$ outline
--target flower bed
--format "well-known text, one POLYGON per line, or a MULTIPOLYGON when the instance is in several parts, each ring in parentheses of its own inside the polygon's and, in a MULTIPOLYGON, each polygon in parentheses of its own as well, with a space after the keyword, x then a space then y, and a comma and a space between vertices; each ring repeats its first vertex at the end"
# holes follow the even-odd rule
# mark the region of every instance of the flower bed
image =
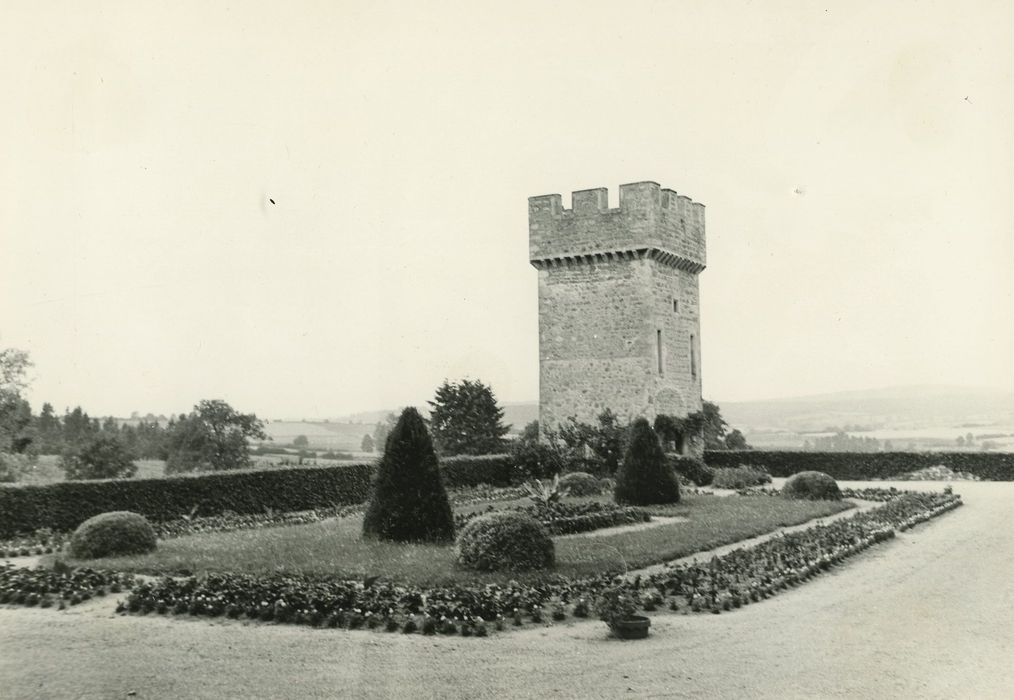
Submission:
MULTIPOLYGON (((650 521, 650 513, 638 508, 598 502, 577 503, 557 502, 547 506, 517 506, 510 509, 528 514, 544 525, 549 534, 554 535, 575 534, 604 528, 650 521)), ((482 514, 496 511, 492 505, 485 510, 455 515, 456 529, 460 531, 469 521, 482 514)))
POLYGON ((552 619, 588 616, 590 602, 607 586, 624 586, 646 612, 665 606, 684 613, 701 612, 719 613, 758 601, 808 579, 881 541, 962 504, 954 494, 863 490, 866 498, 879 495, 885 501, 881 506, 832 523, 778 536, 751 547, 738 549, 702 564, 676 565, 650 577, 618 578, 615 571, 577 581, 550 575, 539 583, 425 588, 399 585, 391 582, 335 580, 300 576, 260 576, 216 573, 206 577, 166 578, 138 585, 120 607, 120 612, 185 614, 229 617, 330 627, 369 628, 396 631, 484 636, 488 625, 496 629, 552 619))
POLYGON ((0 540, 0 559, 48 554, 58 551, 69 539, 71 532, 54 532, 47 529, 43 529, 30 534, 3 540, 0 540))
POLYGON ((100 571, 84 568, 62 571, 50 569, 25 569, 6 564, 0 567, 0 604, 48 607, 56 605, 59 609, 80 603, 91 598, 119 592, 131 588, 135 578, 129 574, 100 571))

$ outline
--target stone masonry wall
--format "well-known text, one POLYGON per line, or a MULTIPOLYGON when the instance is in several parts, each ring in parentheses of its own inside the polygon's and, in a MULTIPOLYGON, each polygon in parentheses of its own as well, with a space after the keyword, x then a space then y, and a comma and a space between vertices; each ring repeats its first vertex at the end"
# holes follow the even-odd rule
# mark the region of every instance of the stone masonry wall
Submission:
POLYGON ((620 208, 608 209, 605 188, 573 193, 573 209, 563 209, 559 194, 530 198, 530 258, 539 275, 540 352, 540 424, 554 428, 571 416, 590 423, 607 407, 627 421, 642 415, 652 421, 657 414, 685 415, 701 409, 701 367, 698 275, 705 263, 704 207, 653 183, 636 183, 620 187, 620 208))

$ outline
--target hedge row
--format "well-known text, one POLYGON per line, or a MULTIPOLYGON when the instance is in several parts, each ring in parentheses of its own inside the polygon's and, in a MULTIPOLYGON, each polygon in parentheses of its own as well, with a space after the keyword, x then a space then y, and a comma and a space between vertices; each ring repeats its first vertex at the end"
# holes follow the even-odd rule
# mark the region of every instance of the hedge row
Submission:
MULTIPOLYGON (((0 538, 7 538, 46 527, 58 532, 72 530, 89 517, 105 512, 126 510, 139 513, 156 522, 177 519, 186 515, 214 516, 229 511, 240 514, 262 513, 269 509, 281 512, 307 510, 362 502, 368 498, 375 465, 357 464, 258 470, 244 470, 175 476, 157 479, 133 479, 59 482, 45 485, 0 485, 0 538)), ((506 455, 455 457, 440 460, 447 487, 474 486, 480 484, 499 486, 510 483, 511 463, 506 455)))
POLYGON ((967 472, 984 480, 1001 481, 1014 481, 1014 453, 972 452, 942 452, 928 453, 894 452, 861 453, 843 452, 764 451, 705 451, 705 462, 712 468, 732 467, 747 465, 765 468, 772 476, 785 477, 803 471, 820 471, 840 480, 864 480, 888 478, 925 468, 943 465, 957 472, 967 472))

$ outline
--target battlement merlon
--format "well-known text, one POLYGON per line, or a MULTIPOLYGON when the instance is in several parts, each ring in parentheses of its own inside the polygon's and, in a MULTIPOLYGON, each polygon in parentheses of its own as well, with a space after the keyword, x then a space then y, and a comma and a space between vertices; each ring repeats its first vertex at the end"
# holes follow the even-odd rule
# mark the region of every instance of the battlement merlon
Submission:
POLYGON ((706 247, 704 205, 651 181, 623 184, 619 189, 619 207, 609 208, 607 188, 596 188, 571 192, 571 209, 564 209, 560 193, 529 197, 530 257, 531 262, 580 257, 589 254, 651 249, 674 256, 692 268, 703 269, 706 262, 706 247))

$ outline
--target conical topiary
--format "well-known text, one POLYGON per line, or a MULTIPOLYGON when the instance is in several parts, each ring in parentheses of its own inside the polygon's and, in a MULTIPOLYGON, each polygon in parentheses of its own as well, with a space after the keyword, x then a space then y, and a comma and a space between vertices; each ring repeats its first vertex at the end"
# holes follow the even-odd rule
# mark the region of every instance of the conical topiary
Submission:
POLYGON ((454 521, 451 508, 442 480, 433 444, 424 422, 417 410, 410 407, 403 411, 397 424, 387 437, 385 452, 380 462, 374 483, 372 497, 363 521, 363 532, 365 536, 404 542, 446 542, 454 539, 454 521))
POLYGON ((675 503, 681 499, 678 480, 672 468, 667 464, 664 453, 657 437, 646 419, 640 417, 631 424, 627 449, 622 463, 616 475, 615 498, 617 503, 636 505, 675 503))

